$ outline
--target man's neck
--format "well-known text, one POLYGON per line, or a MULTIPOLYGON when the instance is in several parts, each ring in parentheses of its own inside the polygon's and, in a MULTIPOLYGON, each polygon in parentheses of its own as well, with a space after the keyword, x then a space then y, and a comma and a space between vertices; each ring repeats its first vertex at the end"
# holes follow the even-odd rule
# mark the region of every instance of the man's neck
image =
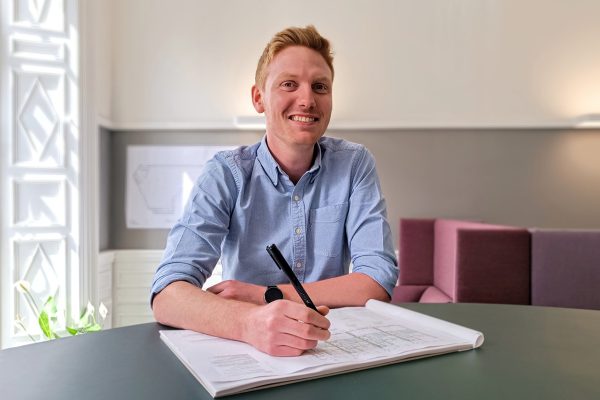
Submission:
POLYGON ((306 172, 310 169, 314 161, 315 151, 315 146, 297 146, 290 148, 289 146, 281 147, 274 143, 267 143, 270 152, 280 167, 288 176, 295 185, 306 172))

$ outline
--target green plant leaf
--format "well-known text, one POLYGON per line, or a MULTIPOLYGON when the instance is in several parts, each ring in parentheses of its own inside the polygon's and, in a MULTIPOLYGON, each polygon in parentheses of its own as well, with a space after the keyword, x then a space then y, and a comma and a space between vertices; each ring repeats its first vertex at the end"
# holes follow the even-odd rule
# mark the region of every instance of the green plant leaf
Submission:
POLYGON ((54 338, 54 334, 51 330, 49 322, 48 315, 46 311, 42 311, 38 319, 38 323, 43 333, 47 338, 52 339, 54 338))
POLYGON ((102 328, 101 327, 99 324, 95 323, 87 326, 83 328, 83 331, 87 333, 88 332, 94 332, 101 331, 102 328))
POLYGON ((50 313, 57 313, 57 303, 55 298, 53 297, 55 296, 48 296, 48 297, 45 303, 44 304, 44 310, 45 310, 50 313))
POLYGON ((92 316, 93 310, 91 310, 88 306, 83 312, 81 315, 78 325, 80 326, 84 326, 90 324, 90 319, 92 316))
POLYGON ((82 312, 80 316, 80 321, 86 318, 87 318, 88 314, 88 310, 86 307, 82 312))
POLYGON ((56 299, 52 296, 49 296, 43 306, 43 311, 45 311, 52 322, 56 322, 58 319, 58 311, 56 299))
POLYGON ((74 336, 75 335, 77 335, 78 331, 76 328, 70 327, 67 326, 66 329, 70 334, 74 336))

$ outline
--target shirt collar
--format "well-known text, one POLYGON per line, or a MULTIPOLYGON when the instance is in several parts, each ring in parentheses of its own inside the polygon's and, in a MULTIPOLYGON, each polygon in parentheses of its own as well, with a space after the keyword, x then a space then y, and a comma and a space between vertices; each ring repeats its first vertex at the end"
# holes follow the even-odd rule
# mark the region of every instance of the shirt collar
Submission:
MULTIPOLYGON (((279 174, 285 174, 272 155, 268 147, 266 140, 266 135, 264 135, 261 141, 261 143, 257 151, 257 157, 265 172, 274 186, 277 186, 279 178, 279 174)), ((316 154, 315 159, 311 167, 307 172, 312 174, 316 174, 320 168, 322 160, 322 150, 319 142, 316 143, 316 154)))
POLYGON ((311 167, 308 172, 311 173, 316 174, 320 168, 322 159, 322 151, 320 143, 320 139, 315 145, 316 149, 316 154, 315 159, 312 166, 311 167))
POLYGON ((264 135, 261 141, 261 143, 257 151, 257 157, 263 169, 271 181, 274 186, 277 186, 278 180, 278 170, 279 166, 273 157, 268 148, 266 140, 266 135, 264 135))

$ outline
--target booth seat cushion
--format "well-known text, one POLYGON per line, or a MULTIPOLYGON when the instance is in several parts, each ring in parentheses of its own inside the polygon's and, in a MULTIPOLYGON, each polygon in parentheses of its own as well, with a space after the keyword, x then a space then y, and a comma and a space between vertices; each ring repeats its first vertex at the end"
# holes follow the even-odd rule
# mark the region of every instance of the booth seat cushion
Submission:
POLYGON ((451 297, 436 287, 435 286, 431 286, 426 289, 421 297, 420 302, 423 303, 449 303, 453 302, 451 297))
POLYGON ((527 229, 509 226, 453 220, 437 220, 435 226, 434 275, 434 286, 447 293, 457 302, 475 302, 525 304, 530 304, 530 235, 527 229))
POLYGON ((523 228, 449 219, 402 219, 400 223, 399 262, 399 282, 393 297, 393 301, 462 302, 472 302, 530 304, 530 233, 523 228))
POLYGON ((419 302, 422 296, 426 289, 430 287, 429 285, 398 285, 394 290, 391 301, 395 303, 406 302, 419 302))
POLYGON ((532 229, 532 304, 536 305, 591 309, 600 309, 600 230, 564 230, 532 229))
POLYGON ((407 266, 399 269, 399 282, 403 285, 431 285, 433 281, 433 263, 434 241, 434 233, 435 219, 401 219, 400 223, 399 252, 399 266, 407 266))

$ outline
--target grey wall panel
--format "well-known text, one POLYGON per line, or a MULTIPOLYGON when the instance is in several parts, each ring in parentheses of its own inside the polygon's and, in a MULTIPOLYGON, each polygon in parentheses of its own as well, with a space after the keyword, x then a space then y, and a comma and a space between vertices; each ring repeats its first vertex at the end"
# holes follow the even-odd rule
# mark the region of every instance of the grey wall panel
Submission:
POLYGON ((100 141, 100 153, 99 162, 100 176, 99 209, 99 250, 105 250, 111 248, 110 237, 110 230, 112 225, 111 210, 111 202, 112 184, 111 175, 112 156, 111 141, 112 133, 107 129, 100 127, 99 129, 100 141))
POLYGON ((600 131, 580 130, 421 130, 354 133, 343 134, 338 136, 365 144, 374 154, 387 203, 394 236, 397 240, 397 222, 400 217, 445 217, 474 219, 503 224, 512 224, 529 227, 600 228, 600 131))
MULTIPOLYGON (((396 242, 399 217, 443 217, 477 219, 495 223, 534 227, 580 228, 600 228, 600 130, 405 130, 346 132, 334 132, 330 135, 365 144, 375 156, 383 190, 387 201, 389 218, 396 242)), ((167 230, 133 230, 125 228, 125 154, 127 144, 169 144, 173 145, 226 144, 249 144, 258 141, 262 135, 257 132, 112 132, 111 140, 110 213, 110 247, 115 249, 136 248, 163 248, 167 230)))

